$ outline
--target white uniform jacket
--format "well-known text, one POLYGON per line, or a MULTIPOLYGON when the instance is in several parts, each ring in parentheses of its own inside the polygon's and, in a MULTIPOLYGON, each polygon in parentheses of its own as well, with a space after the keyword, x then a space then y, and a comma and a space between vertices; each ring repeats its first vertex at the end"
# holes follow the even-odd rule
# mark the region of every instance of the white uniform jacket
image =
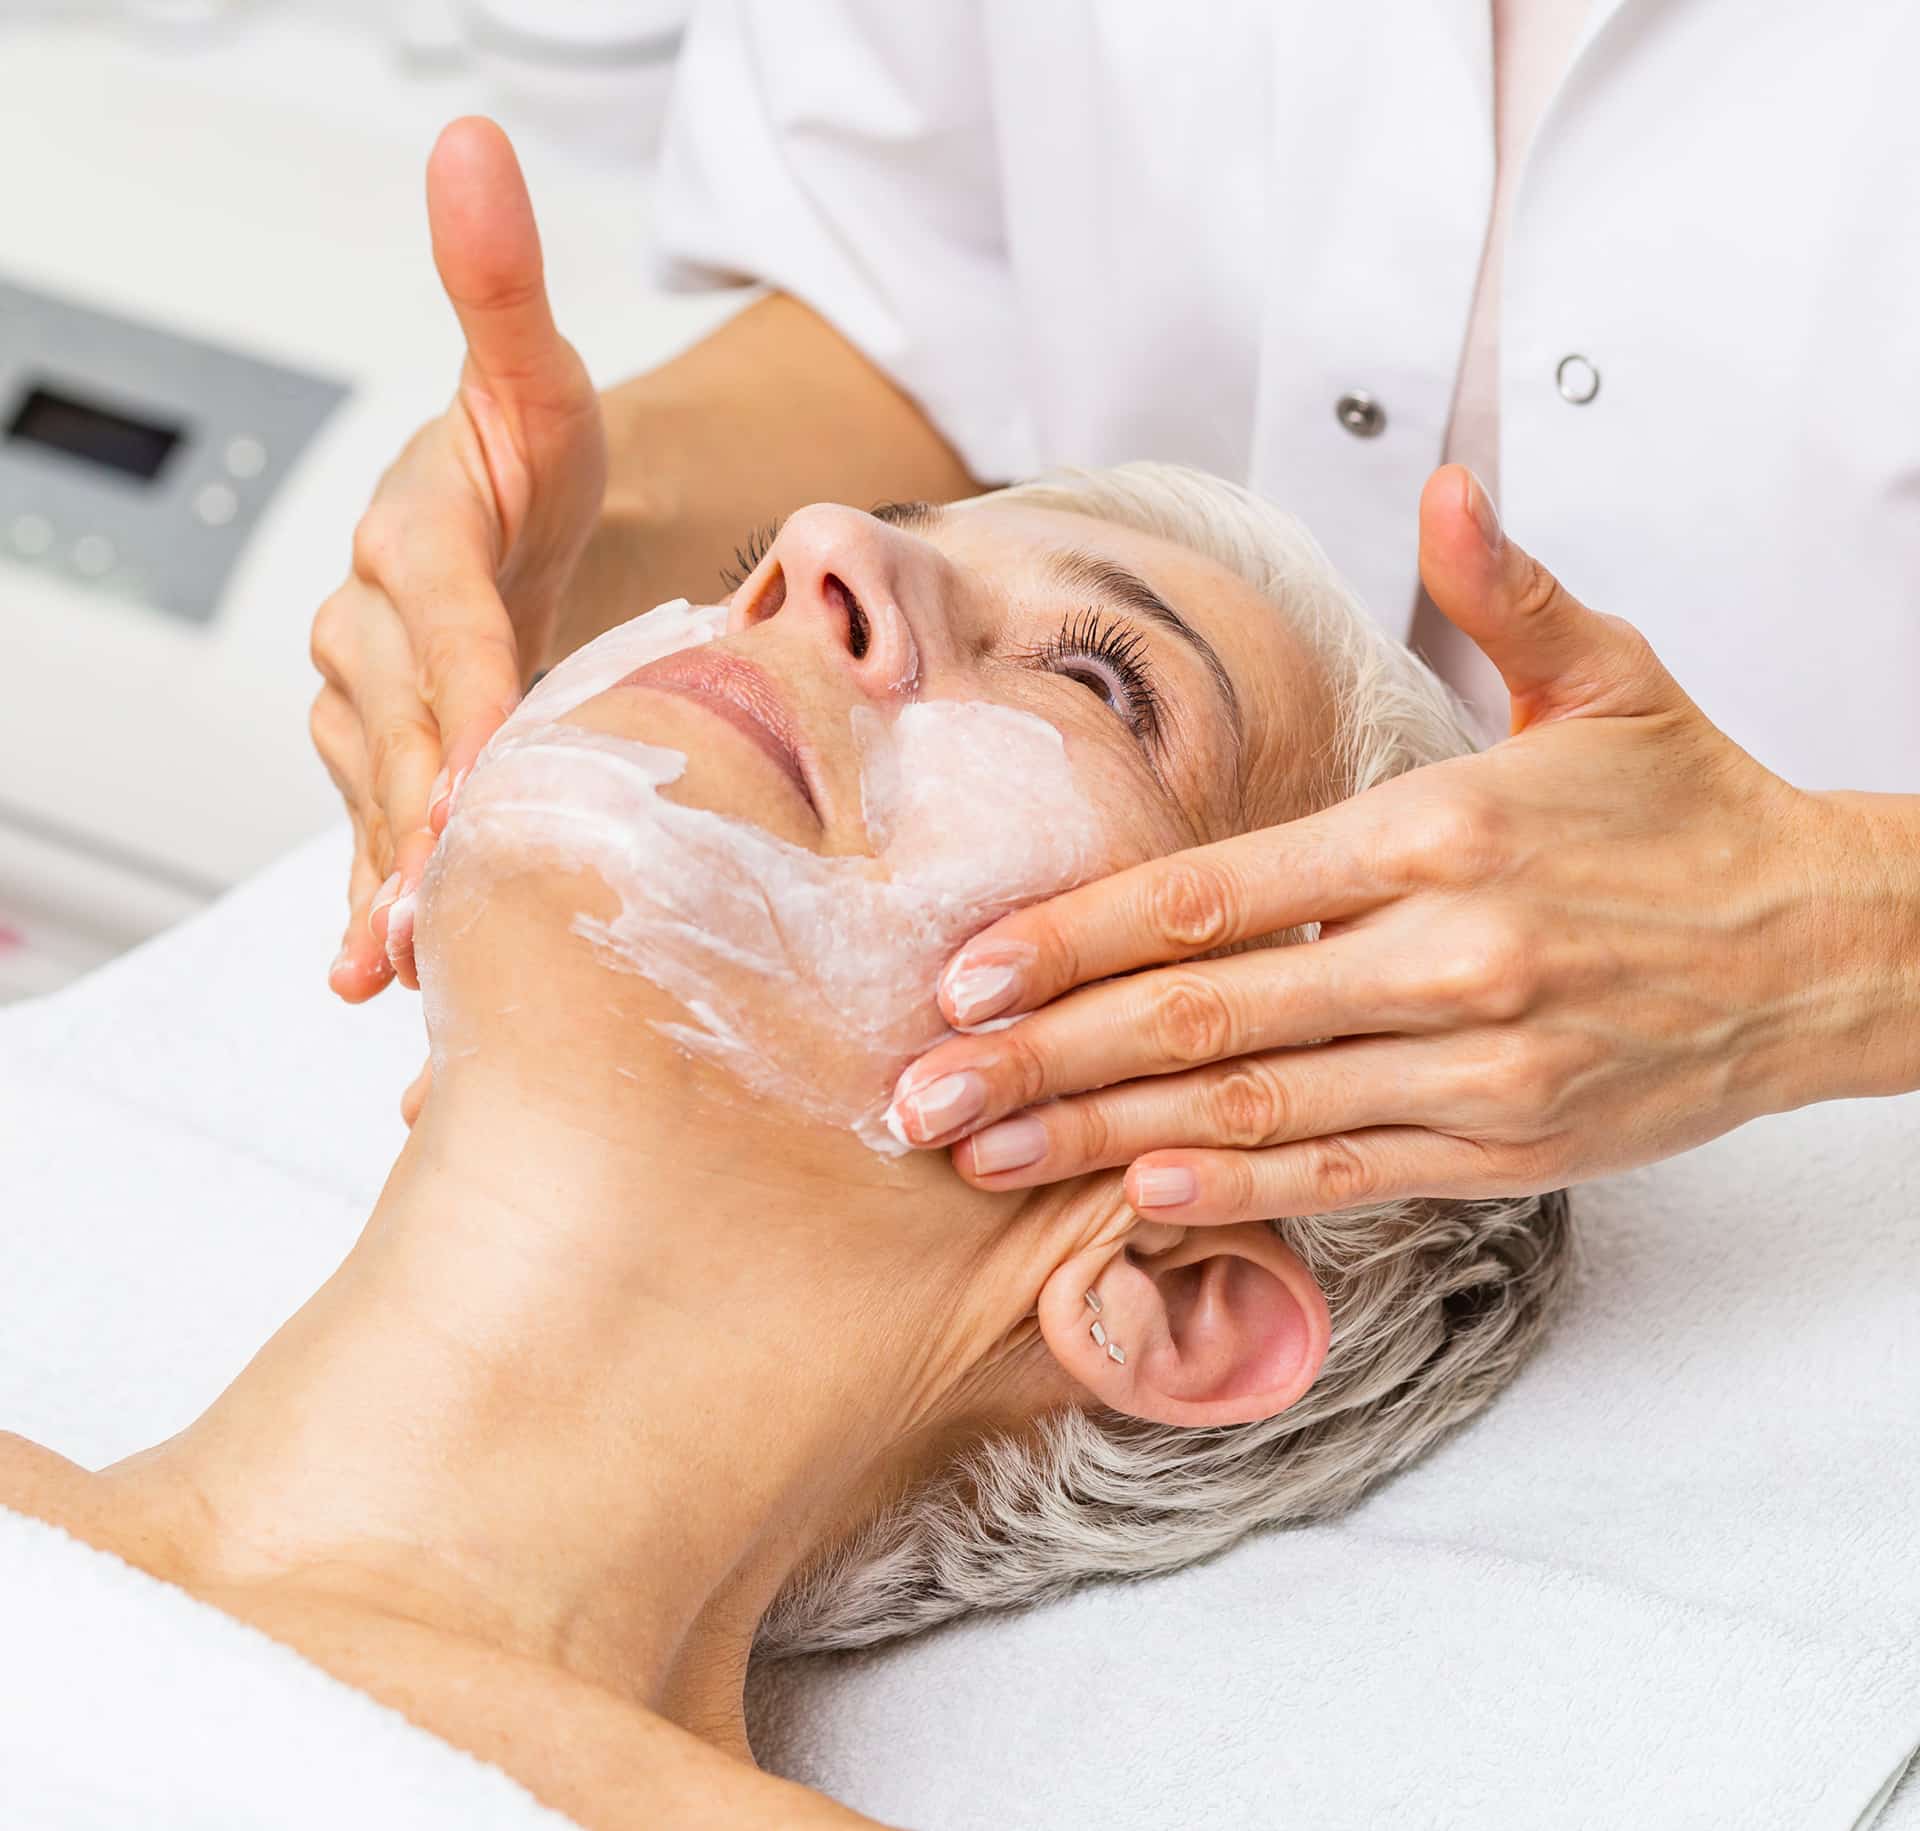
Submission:
MULTIPOLYGON (((902 383, 983 479, 1009 478, 1051 463, 1176 458, 1242 479, 1303 516, 1384 623, 1404 635, 1415 603, 1416 493, 1441 452, 1494 179, 1489 0, 1205 0, 710 0, 690 28, 663 162, 658 230, 676 264, 761 278, 810 302, 902 383)), ((1510 529, 1587 602, 1635 621, 1710 715, 1765 762, 1802 786, 1920 789, 1920 5, 1899 0, 1597 0, 1519 177, 1500 304, 1501 509, 1510 529)))

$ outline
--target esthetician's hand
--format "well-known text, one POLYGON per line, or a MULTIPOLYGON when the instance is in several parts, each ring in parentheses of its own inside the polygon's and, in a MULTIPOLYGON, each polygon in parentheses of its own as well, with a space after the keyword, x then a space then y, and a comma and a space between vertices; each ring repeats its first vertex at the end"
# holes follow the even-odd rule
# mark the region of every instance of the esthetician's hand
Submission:
POLYGON ((493 123, 469 118, 447 128, 428 163, 428 202, 435 262, 468 344, 457 392, 447 412, 420 430, 385 476, 355 533, 351 574, 315 616, 311 654, 326 683, 311 710, 312 737, 352 816, 356 844, 349 889, 350 919, 328 982, 341 997, 358 1003, 396 976, 412 986, 411 895, 445 818, 450 793, 543 661, 562 596, 599 517, 608 461, 599 399, 579 355, 558 333, 549 310, 534 212, 510 143, 493 123))
POLYGON ((1470 474, 1452 466, 1430 478, 1421 503, 1421 573, 1434 602, 1495 661, 1512 696, 1512 737, 1482 754, 1421 769, 1308 818, 1145 864, 1001 919, 954 956, 941 991, 950 1022, 1032 1012, 1012 1027, 942 1043, 902 1075, 894 1112, 915 1144, 952 1144, 959 1172, 980 1187, 1019 1187, 1122 1164, 1132 1205, 1172 1221, 1222 1222, 1320 1212, 1410 1194, 1474 1197, 1537 1192, 1680 1151, 1769 1110, 1920 1085, 1920 797, 1803 794, 1770 773, 1707 721, 1629 624, 1585 609, 1500 531, 1470 474), (1316 921, 1317 942, 1197 960, 1222 945, 1316 921))

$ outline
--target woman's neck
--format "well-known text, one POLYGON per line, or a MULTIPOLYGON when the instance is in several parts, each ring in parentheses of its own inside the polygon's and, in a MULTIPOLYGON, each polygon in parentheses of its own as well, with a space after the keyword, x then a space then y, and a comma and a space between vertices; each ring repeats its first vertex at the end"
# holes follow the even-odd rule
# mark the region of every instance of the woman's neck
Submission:
POLYGON ((637 1116, 591 1131, 471 1072, 445 1075, 352 1254, 192 1428, 117 1469, 174 1523, 188 1567, 209 1582, 307 1587, 552 1663, 742 1750, 740 1691, 756 1622, 790 1573, 995 1403, 968 1380, 1015 1320, 966 1258, 983 1244, 978 1201, 923 1158, 895 1167, 826 1146, 812 1163, 754 1160, 766 1137, 749 1123, 664 1141, 637 1116))

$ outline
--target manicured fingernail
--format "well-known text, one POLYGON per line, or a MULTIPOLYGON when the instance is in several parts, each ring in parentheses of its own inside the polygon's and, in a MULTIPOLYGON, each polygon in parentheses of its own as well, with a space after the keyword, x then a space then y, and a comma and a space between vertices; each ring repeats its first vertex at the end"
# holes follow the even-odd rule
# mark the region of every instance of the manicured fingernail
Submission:
POLYGON ((368 930, 372 932, 374 918, 393 903, 399 897, 401 886, 401 875, 396 871, 381 884, 369 908, 367 918, 368 930))
POLYGON ((978 1118, 985 1109, 989 1091, 984 1077, 971 1069, 945 1074, 895 1100, 895 1109, 910 1140, 923 1143, 978 1118))
POLYGON ((1025 1167, 1038 1161, 1044 1154, 1047 1142, 1046 1128, 1038 1118, 1023 1116, 1001 1122, 975 1135, 971 1141, 972 1163, 976 1174, 990 1174, 1025 1167))
POLYGON ((443 765, 429 790, 428 822, 431 826, 451 792, 451 776, 449 768, 443 765))
POLYGON ((1013 958, 1003 953, 981 958, 962 954, 951 963, 944 977, 944 991, 955 1018, 960 1024, 974 1024, 999 1015, 1017 1000, 1034 950, 1025 949, 1025 958, 1013 958))
POLYGON ((1484 541, 1490 549, 1497 548, 1501 538, 1500 524, 1488 492, 1477 476, 1469 470, 1468 506, 1484 541))
POLYGON ((1197 1178, 1191 1170, 1183 1167, 1164 1167, 1141 1170, 1134 1179, 1136 1193, 1133 1204, 1137 1208, 1157 1208, 1181 1205, 1193 1200, 1197 1192, 1197 1178))
POLYGON ((411 889, 394 900, 390 908, 386 940, 386 949, 389 960, 397 969, 407 949, 411 948, 415 916, 415 893, 411 889))

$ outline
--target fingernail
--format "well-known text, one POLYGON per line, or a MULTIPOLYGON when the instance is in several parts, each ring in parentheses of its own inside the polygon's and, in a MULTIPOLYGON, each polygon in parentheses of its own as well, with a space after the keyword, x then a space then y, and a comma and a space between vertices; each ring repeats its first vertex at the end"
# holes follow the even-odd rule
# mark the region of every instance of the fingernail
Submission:
POLYGON ((330 982, 350 961, 350 947, 343 941, 339 951, 330 965, 327 972, 327 977, 330 982))
POLYGON ((471 765, 462 768, 454 775, 447 795, 449 816, 453 812, 463 785, 471 774, 471 765))
POLYGON ((1164 1167, 1141 1170, 1134 1179, 1136 1192, 1133 1204, 1136 1208, 1155 1208, 1181 1205, 1193 1200, 1197 1192, 1197 1178, 1191 1170, 1181 1167, 1164 1167))
POLYGON ((1469 470, 1467 495, 1469 508, 1485 544, 1491 549, 1497 548, 1501 538, 1500 524, 1489 494, 1477 475, 1469 470))
POLYGON ((411 945, 415 918, 415 893, 409 890, 394 901, 390 909, 386 940, 386 949, 389 960, 397 969, 404 954, 411 945))
POLYGON ((976 1174, 990 1174, 1025 1167, 1038 1161, 1046 1151, 1047 1135, 1044 1125, 1036 1118, 1023 1116, 1001 1122, 975 1135, 971 1141, 972 1163, 976 1174))
POLYGON ((896 1100, 895 1105, 909 1138, 924 1143, 979 1117, 985 1110, 989 1090, 984 1077, 971 1069, 945 1074, 896 1100))
POLYGON ((443 765, 429 790, 428 823, 432 824, 442 805, 449 798, 451 791, 451 775, 448 767, 443 765))
POLYGON ((379 888, 369 908, 367 920, 370 933, 374 918, 396 900, 400 893, 401 875, 396 871, 388 877, 379 888))
POLYGON ((1032 950, 1027 950, 1028 960, 1009 959, 1005 955, 983 958, 960 955, 949 967, 944 977, 944 990, 955 1019, 962 1024, 973 1024, 997 1016, 1017 999, 1032 950))

